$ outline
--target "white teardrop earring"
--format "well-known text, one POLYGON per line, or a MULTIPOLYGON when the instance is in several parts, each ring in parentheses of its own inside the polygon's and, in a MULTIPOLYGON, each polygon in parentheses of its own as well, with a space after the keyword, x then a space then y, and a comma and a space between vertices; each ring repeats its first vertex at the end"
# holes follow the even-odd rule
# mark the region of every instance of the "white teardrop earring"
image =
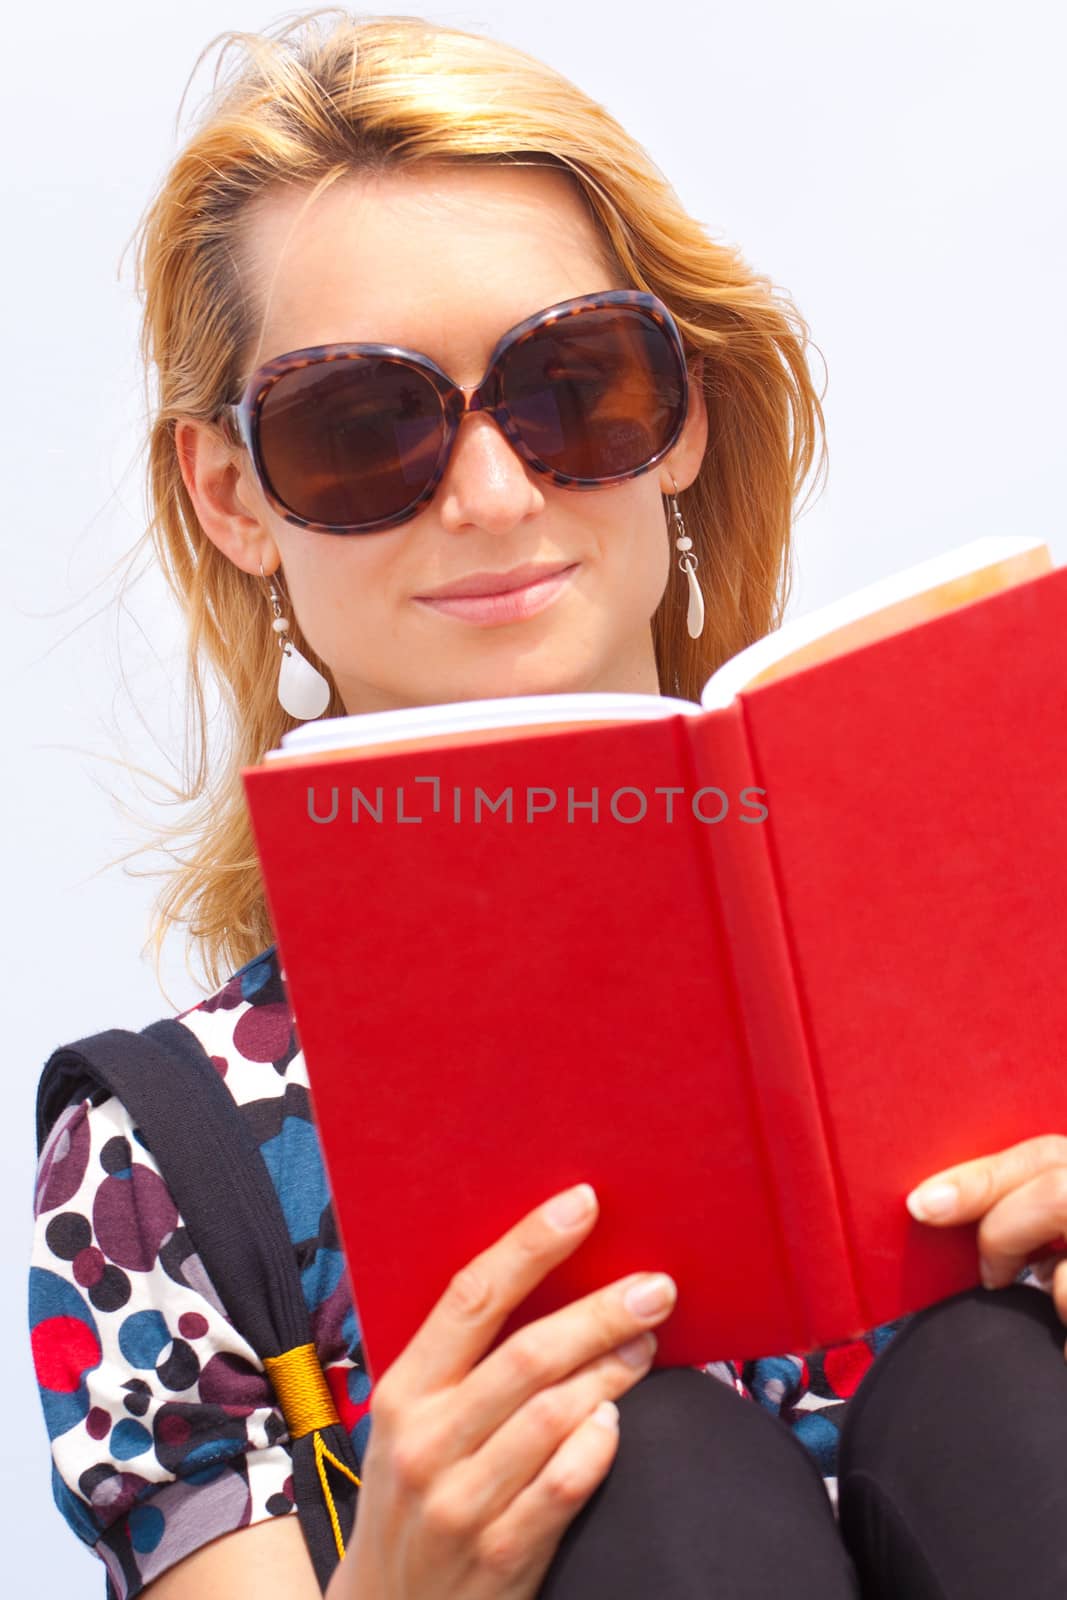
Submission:
POLYGON ((672 514, 677 536, 675 542, 677 549, 680 553, 678 565, 686 573, 689 587, 689 600, 687 616, 687 627, 690 637, 697 638, 702 634, 705 618, 705 609, 703 595, 695 574, 698 559, 693 552, 693 540, 686 535, 684 521, 678 504, 676 479, 670 474, 676 491, 668 497, 672 504, 672 514))
POLYGON ((280 704, 290 715, 299 720, 310 720, 320 716, 329 704, 331 693, 329 682, 306 658, 286 636, 289 628, 289 621, 283 614, 278 593, 272 580, 267 579, 260 562, 260 574, 270 585, 270 600, 274 614, 273 627, 282 653, 277 688, 277 696, 280 704))

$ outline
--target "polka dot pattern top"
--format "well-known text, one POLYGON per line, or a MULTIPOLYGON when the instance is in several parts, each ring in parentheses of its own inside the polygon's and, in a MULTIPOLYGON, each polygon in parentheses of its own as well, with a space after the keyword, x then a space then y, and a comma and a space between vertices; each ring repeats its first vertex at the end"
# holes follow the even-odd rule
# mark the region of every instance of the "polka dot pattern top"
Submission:
MULTIPOLYGON (((295 1511, 288 1433, 261 1360, 228 1319, 150 1152, 122 1104, 110 1096, 69 1105, 53 1127, 37 1167, 29 1296, 32 1353, 52 1452, 54 1501, 72 1529, 106 1566, 111 1600, 128 1600, 183 1557, 224 1533, 295 1511)), ((303 1057, 297 1043, 276 952, 273 945, 237 971, 218 991, 178 1017, 200 1040, 251 1128, 279 1197, 301 1278, 311 1330, 337 1409, 361 1462, 369 1428, 370 1383, 311 1110, 303 1057)), ((811 1452, 835 1507, 837 1442, 847 1403, 878 1353, 908 1319, 903 1318, 850 1343, 805 1355, 710 1363, 698 1369, 778 1416, 811 1452)))
MULTIPOLYGON (((53 1495, 68 1524, 105 1564, 111 1594, 125 1600, 195 1549, 224 1533, 295 1510, 287 1429, 260 1359, 227 1318, 152 1156, 121 1102, 109 1096, 73 1104, 57 1119, 38 1161, 28 1296, 32 1352, 53 1459, 53 1495)), ((281 1202, 309 1313, 310 1327, 335 1404, 360 1460, 367 1439, 370 1384, 311 1113, 303 1056, 298 1049, 273 946, 233 975, 223 987, 178 1018, 198 1036, 253 1132, 281 1202)))

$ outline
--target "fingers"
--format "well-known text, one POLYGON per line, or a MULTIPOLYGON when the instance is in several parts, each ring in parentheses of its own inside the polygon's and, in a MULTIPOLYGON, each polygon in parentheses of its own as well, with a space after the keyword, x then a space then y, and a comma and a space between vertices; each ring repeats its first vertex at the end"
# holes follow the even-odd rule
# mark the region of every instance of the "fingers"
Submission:
POLYGON ((425 1321, 376 1386, 400 1403, 459 1382, 489 1348, 509 1314, 554 1267, 571 1254, 588 1235, 599 1211, 592 1187, 585 1183, 554 1197, 533 1211, 456 1274, 425 1321))
POLYGON ((604 1399, 614 1400, 638 1383, 650 1370, 656 1347, 656 1336, 648 1330, 620 1348, 601 1355, 559 1383, 534 1392, 486 1440, 480 1448, 456 1462, 448 1476, 448 1493, 458 1498, 478 1525, 485 1525, 504 1512, 511 1501, 539 1475, 569 1435, 576 1431, 604 1399))
POLYGON ((1067 1165, 1058 1165, 1044 1170, 994 1204, 981 1220, 977 1236, 983 1281, 988 1288, 1002 1287, 1012 1282, 1033 1253, 1067 1230, 1067 1165))
POLYGON ((917 1220, 934 1224, 954 1224, 975 1221, 1010 1193, 1040 1174, 1058 1166, 1067 1166, 1067 1137, 1056 1133, 1025 1140, 998 1153, 956 1165, 928 1178, 907 1196, 908 1209, 917 1220))
POLYGON ((522 1405, 539 1392, 667 1319, 674 1306, 678 1290, 667 1274, 632 1274, 517 1330, 468 1374, 454 1394, 462 1403, 439 1420, 450 1431, 440 1439, 440 1449, 454 1459, 475 1450, 522 1405), (663 1290, 659 1298, 641 1298, 657 1288, 663 1290), (452 1411, 463 1416, 459 1424, 452 1411))
POLYGON ((533 1481, 511 1503, 507 1510, 485 1529, 478 1544, 483 1567, 506 1584, 516 1573, 528 1569, 538 1554, 542 1574, 549 1567, 565 1529, 603 1481, 611 1466, 618 1448, 618 1410, 609 1402, 603 1402, 559 1446, 533 1481))

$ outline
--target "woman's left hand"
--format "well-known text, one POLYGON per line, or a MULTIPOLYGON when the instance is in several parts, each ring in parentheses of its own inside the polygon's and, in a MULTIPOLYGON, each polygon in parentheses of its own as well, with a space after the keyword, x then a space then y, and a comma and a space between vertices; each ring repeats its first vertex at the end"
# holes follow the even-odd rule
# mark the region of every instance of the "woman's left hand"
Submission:
POLYGON ((1007 1287, 1033 1257, 1060 1254, 1059 1262, 1049 1261, 1043 1273, 1045 1283, 1051 1281, 1052 1295, 1060 1321, 1067 1321, 1067 1136, 1052 1134, 1029 1139, 996 1154, 961 1163, 930 1176, 907 1196, 908 1211, 919 1221, 940 1226, 978 1221, 979 1270, 985 1288, 1007 1287))

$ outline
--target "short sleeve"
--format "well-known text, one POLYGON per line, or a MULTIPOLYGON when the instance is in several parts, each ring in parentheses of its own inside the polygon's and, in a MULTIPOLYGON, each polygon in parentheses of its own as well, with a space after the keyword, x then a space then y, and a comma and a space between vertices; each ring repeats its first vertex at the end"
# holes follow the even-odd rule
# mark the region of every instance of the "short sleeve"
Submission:
POLYGON ((118 1600, 126 1600, 191 1552, 224 1533, 295 1510, 287 1429, 260 1360, 229 1321, 196 1253, 159 1168, 122 1103, 112 1096, 71 1104, 56 1122, 38 1161, 29 1285, 29 1317, 33 1358, 52 1455, 52 1486, 57 1506, 75 1533, 102 1559, 118 1600))

